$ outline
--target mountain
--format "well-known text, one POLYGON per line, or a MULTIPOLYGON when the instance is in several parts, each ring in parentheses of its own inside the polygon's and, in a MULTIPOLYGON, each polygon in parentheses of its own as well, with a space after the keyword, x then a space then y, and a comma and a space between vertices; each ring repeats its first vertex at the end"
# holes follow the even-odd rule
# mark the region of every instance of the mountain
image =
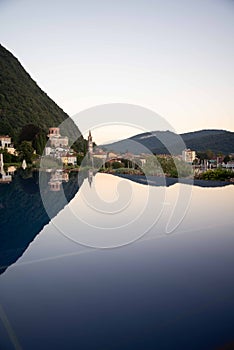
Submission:
POLYGON ((193 149, 197 151, 204 152, 207 150, 211 150, 216 154, 220 152, 226 154, 234 153, 234 132, 223 130, 201 130, 201 131, 186 133, 181 135, 187 147, 193 149))
POLYGON ((234 153, 234 132, 223 130, 199 130, 201 131, 189 132, 178 135, 170 131, 155 131, 139 134, 124 140, 102 146, 107 150, 119 153, 129 152, 134 154, 145 153, 167 154, 171 153, 176 154, 181 154, 184 148, 190 148, 198 152, 204 152, 211 149, 215 153, 220 153, 227 154, 234 153), (180 141, 183 140, 184 144, 180 141), (173 149, 173 152, 169 151, 173 149))
POLYGON ((81 133, 69 117, 46 93, 42 91, 36 83, 25 70, 20 63, 17 58, 12 55, 7 49, 0 45, 0 134, 8 134, 13 137, 14 141, 18 139, 23 127, 24 128, 23 132, 25 133, 25 127, 30 126, 26 128, 29 140, 35 136, 35 130, 41 130, 45 133, 47 133, 49 127, 58 125, 65 120, 68 119, 72 132, 81 135, 81 133))

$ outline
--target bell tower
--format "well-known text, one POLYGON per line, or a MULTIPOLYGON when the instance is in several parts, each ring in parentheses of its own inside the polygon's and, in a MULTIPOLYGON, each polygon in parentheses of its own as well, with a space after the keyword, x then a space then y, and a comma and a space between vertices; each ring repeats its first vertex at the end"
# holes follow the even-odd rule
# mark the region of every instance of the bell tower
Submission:
POLYGON ((93 154, 93 144, 91 132, 89 129, 88 144, 88 154, 89 158, 92 158, 93 154))

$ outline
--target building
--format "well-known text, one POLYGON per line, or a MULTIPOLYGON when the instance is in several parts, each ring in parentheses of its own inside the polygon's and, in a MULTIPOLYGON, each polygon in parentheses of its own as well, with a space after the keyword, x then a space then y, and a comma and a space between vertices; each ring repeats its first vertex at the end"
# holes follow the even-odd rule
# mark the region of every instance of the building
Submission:
POLYGON ((8 172, 7 175, 4 169, 4 166, 3 155, 4 154, 0 153, 0 183, 8 183, 12 181, 12 177, 8 172))
POLYGON ((187 163, 193 163, 193 162, 196 158, 196 152, 190 149, 185 149, 182 153, 182 157, 183 161, 185 161, 187 163))
POLYGON ((89 129, 88 144, 88 157, 91 158, 92 158, 93 154, 93 144, 91 132, 89 129))
POLYGON ((8 147, 12 146, 11 145, 11 137, 7 135, 0 135, 0 148, 3 148, 1 149, 8 147))
POLYGON ((13 155, 17 155, 16 148, 15 150, 13 143, 12 145, 11 137, 7 135, 0 135, 0 149, 6 149, 7 152, 13 155))
POLYGON ((228 169, 226 170, 230 170, 234 171, 234 162, 233 161, 229 161, 227 164, 223 163, 222 166, 222 167, 228 169))
MULTIPOLYGON (((111 161, 109 160, 120 158, 120 156, 116 153, 110 151, 110 152, 107 153, 107 161, 111 161)), ((123 158, 122 156, 121 158, 123 158)))
POLYGON ((135 155, 133 161, 135 163, 140 167, 144 167, 146 164, 146 158, 140 155, 135 155))
POLYGON ((61 155, 61 159, 63 164, 68 165, 77 165, 77 159, 76 155, 67 153, 68 154, 61 155))
POLYGON ((107 157, 107 152, 102 150, 102 149, 98 147, 95 147, 94 151, 93 149, 93 157, 96 158, 100 159, 104 161, 106 161, 107 157))
POLYGON ((49 143, 50 147, 55 147, 68 148, 68 137, 66 136, 61 136, 60 133, 60 129, 56 127, 52 127, 50 128, 49 129, 49 134, 47 135, 49 139, 49 143))
POLYGON ((49 130, 48 138, 49 138, 47 146, 45 148, 44 154, 45 156, 49 156, 57 159, 61 159, 63 163, 67 165, 68 164, 76 165, 77 163, 77 158, 73 151, 69 146, 69 141, 68 137, 64 136, 61 136, 60 131, 60 129, 56 127, 50 127, 49 130))

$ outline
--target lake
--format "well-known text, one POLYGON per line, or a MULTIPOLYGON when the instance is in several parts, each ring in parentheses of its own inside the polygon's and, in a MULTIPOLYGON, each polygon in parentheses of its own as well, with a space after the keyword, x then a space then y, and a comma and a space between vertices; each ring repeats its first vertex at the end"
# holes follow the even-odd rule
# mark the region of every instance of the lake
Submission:
POLYGON ((234 342, 234 281, 233 277, 234 261, 234 221, 233 208, 234 186, 212 187, 202 187, 178 183, 167 186, 149 186, 108 174, 90 174, 79 181, 74 174, 56 190, 50 174, 46 174, 45 187, 39 188, 40 180, 37 173, 22 176, 22 172, 14 176, 12 183, 0 185, 1 252, 0 299, 0 348, 5 350, 74 349, 110 350, 119 349, 161 350, 182 349, 190 350, 225 349, 225 345, 234 342), (53 183, 51 189, 46 185, 53 183))

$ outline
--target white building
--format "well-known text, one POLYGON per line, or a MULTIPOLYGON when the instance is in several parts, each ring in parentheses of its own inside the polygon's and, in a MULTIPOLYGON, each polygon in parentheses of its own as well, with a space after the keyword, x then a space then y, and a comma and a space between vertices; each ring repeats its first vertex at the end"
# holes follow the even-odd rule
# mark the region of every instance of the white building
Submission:
POLYGON ((227 164, 223 163, 222 166, 224 168, 228 169, 229 170, 233 170, 234 172, 234 162, 232 161, 228 162, 227 164))
POLYGON ((6 149, 8 153, 12 154, 13 155, 17 155, 16 148, 15 150, 13 143, 12 145, 11 137, 7 135, 0 135, 0 149, 6 149))
POLYGON ((60 129, 56 127, 51 127, 53 128, 49 128, 49 134, 47 135, 49 139, 50 146, 52 147, 56 147, 67 148, 68 146, 68 137, 66 136, 61 136, 60 133, 60 129))
POLYGON ((50 156, 58 159, 62 159, 62 163, 68 164, 70 163, 74 165, 76 164, 76 155, 74 155, 72 150, 70 149, 69 144, 69 140, 67 136, 61 136, 60 131, 60 129, 56 127, 51 127, 50 129, 49 127, 49 132, 48 136, 49 140, 44 152, 45 156, 50 156))
POLYGON ((7 174, 5 173, 4 168, 3 154, 1 152, 0 157, 0 183, 8 183, 12 181, 12 177, 9 173, 7 174))
POLYGON ((0 148, 2 148, 2 149, 6 147, 10 147, 11 145, 11 137, 10 137, 7 135, 0 135, 0 148))
POLYGON ((190 149, 185 149, 182 153, 182 157, 183 161, 185 161, 187 163, 191 163, 195 160, 196 156, 196 152, 190 149))
POLYGON ((61 159, 63 164, 67 165, 71 164, 73 165, 77 165, 77 159, 76 155, 68 153, 68 154, 61 155, 61 159))

